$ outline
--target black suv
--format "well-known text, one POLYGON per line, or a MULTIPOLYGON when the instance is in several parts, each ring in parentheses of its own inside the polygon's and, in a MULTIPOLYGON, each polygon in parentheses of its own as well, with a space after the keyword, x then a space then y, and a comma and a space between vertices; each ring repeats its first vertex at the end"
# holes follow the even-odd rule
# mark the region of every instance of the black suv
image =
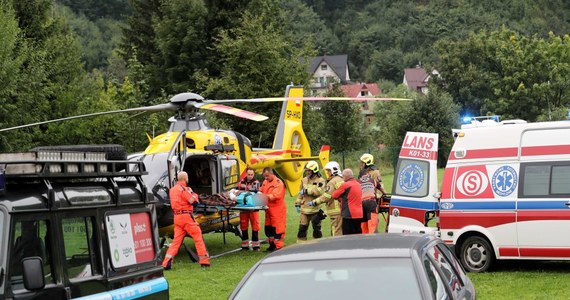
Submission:
POLYGON ((160 262, 160 254, 154 198, 149 192, 142 179, 144 167, 141 162, 109 160, 109 153, 95 152, 61 151, 56 148, 47 148, 25 153, 0 153, 0 299, 69 299, 81 297, 103 299, 168 299, 169 291, 160 262))

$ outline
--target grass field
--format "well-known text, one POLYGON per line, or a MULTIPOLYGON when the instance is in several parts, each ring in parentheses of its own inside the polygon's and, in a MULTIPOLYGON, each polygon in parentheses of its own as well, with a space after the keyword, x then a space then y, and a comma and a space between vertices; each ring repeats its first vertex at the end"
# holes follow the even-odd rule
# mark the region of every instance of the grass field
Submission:
MULTIPOLYGON (((553 262, 509 261, 499 263, 492 272, 484 273, 470 273, 469 275, 476 287, 478 299, 570 299, 570 290, 565 285, 570 279, 570 262, 553 262)), ((203 271, 197 263, 192 263, 185 252, 181 250, 177 256, 172 270, 164 272, 170 286, 170 299, 226 299, 237 284, 246 273, 258 260, 267 255, 263 252, 236 252, 212 259, 210 268, 203 271)), ((204 234, 205 241, 211 256, 240 248, 240 238, 231 233, 226 234, 226 244, 223 243, 223 237, 221 233, 204 234)), ((288 214, 287 231, 285 239, 287 245, 295 244, 298 225, 298 216, 293 207, 293 198, 288 198, 288 214)), ((330 224, 328 218, 323 221, 324 236, 330 236, 330 224)), ((384 179, 387 187, 391 187, 393 175, 386 172, 384 179)), ((186 244, 194 250, 192 240, 187 237, 186 244)), ((378 290, 378 298, 382 299, 382 292, 378 290)), ((264 217, 262 212, 260 218, 263 225, 264 217)), ((380 218, 382 228, 386 223, 380 218)), ((263 251, 268 245, 262 245, 263 251)))

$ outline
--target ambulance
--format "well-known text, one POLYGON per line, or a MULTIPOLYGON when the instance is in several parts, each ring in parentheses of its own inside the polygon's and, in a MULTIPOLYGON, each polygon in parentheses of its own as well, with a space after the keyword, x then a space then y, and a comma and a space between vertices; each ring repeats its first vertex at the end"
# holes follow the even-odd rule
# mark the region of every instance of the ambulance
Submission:
POLYGON ((493 126, 475 126, 454 131, 455 141, 450 153, 444 173, 440 192, 438 188, 437 173, 438 134, 408 132, 403 143, 396 168, 389 214, 389 232, 420 232, 437 235, 451 247, 468 271, 477 272, 487 271, 496 260, 570 260, 570 121, 530 123, 519 121, 494 122, 493 126))

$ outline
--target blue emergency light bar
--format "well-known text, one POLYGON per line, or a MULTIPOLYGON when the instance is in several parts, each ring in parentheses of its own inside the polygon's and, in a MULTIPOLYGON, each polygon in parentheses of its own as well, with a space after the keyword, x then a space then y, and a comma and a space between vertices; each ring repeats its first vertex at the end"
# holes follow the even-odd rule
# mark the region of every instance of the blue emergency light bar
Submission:
MULTIPOLYGON (((500 117, 499 115, 483 116, 472 117, 472 116, 467 115, 461 118, 461 124, 463 125, 467 124, 471 124, 475 121, 479 121, 480 122, 486 120, 490 120, 494 121, 498 123, 500 121, 500 117)), ((570 110, 569 112, 569 117, 570 115, 570 110)))

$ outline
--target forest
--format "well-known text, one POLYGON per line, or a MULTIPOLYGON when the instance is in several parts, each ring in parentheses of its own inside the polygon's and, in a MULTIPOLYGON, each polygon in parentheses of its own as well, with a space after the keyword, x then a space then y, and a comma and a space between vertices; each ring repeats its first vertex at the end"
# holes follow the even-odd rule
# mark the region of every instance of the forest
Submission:
MULTIPOLYGON (((0 6, 0 129, 76 115, 164 103, 175 93, 191 91, 211 99, 225 99, 282 96, 287 84, 309 85, 310 77, 303 62, 313 56, 347 54, 352 82, 377 82, 387 96, 413 98, 407 103, 383 103, 375 108, 377 124, 366 128, 358 118, 358 106, 348 103, 328 103, 320 110, 306 110, 306 127, 311 143, 329 143, 340 152, 361 149, 380 144, 397 148, 406 130, 439 132, 443 150, 450 146, 449 129, 457 125, 460 114, 497 114, 504 118, 518 118, 530 121, 560 120, 565 118, 570 107, 570 2, 562 0, 476 0, 440 0, 428 1, 378 0, 374 1, 352 0, 240 0, 3 0, 0 6), (403 70, 418 65, 442 75, 430 81, 430 92, 427 96, 417 95, 402 87, 403 70)), ((156 113, 133 117, 123 114, 53 123, 0 133, 0 151, 21 151, 40 145, 110 143, 122 143, 131 151, 141 151, 147 142, 146 135, 166 130, 168 114, 156 113)), ((207 113, 211 125, 241 132, 264 147, 271 146, 280 105, 247 103, 239 107, 271 116, 265 123, 244 122, 233 118, 207 113)), ((328 95, 338 95, 339 87, 332 87, 328 95)))

